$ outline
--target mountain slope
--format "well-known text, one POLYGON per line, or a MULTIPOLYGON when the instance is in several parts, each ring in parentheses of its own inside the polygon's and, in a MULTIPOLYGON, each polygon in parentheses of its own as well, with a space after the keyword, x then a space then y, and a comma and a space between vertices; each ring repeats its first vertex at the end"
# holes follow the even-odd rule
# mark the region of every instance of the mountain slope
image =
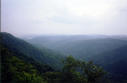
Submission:
POLYGON ((103 81, 105 79, 106 82, 106 78, 104 77, 105 73, 104 70, 97 66, 89 62, 88 63, 86 62, 80 62, 76 60, 71 56, 67 57, 64 62, 64 66, 63 70, 68 70, 66 71, 57 71, 57 72, 51 69, 49 69, 48 64, 45 72, 45 69, 46 65, 42 65, 38 66, 40 64, 32 59, 26 56, 21 54, 22 53, 18 53, 18 50, 16 53, 11 51, 7 48, 6 48, 2 45, 0 45, 2 55, 0 55, 2 58, 2 83, 91 83, 92 82, 97 83, 103 81), (87 68, 89 73, 90 71, 91 73, 89 74, 85 74, 87 75, 87 79, 85 76, 84 78, 84 74, 80 74, 82 73, 78 71, 77 68, 82 68, 80 67, 84 67, 83 68, 82 72, 84 72, 84 68, 87 68), (95 71, 93 71, 93 67, 96 67, 95 71), (83 66, 84 64, 85 63, 86 66, 83 66), (90 67, 92 69, 89 69, 89 65, 90 67), (89 78, 88 77, 92 76, 93 77, 89 78), (81 65, 80 63, 82 63, 82 66, 81 65), (77 66, 74 65, 77 64, 77 66), (96 79, 99 78, 101 79, 96 79), (20 56, 22 55, 22 57, 20 56), (41 70, 40 68, 41 66, 41 70), (95 74, 97 75, 94 75, 95 74), (94 79, 96 80, 93 80, 94 79), (87 81, 88 79, 88 82, 87 81))
POLYGON ((119 79, 127 79, 127 45, 124 46, 119 48, 108 52, 103 53, 99 55, 94 56, 92 60, 94 60, 96 64, 97 64, 101 65, 104 69, 112 74, 114 75, 112 76, 116 77, 114 78, 118 80, 119 79))
POLYGON ((59 42, 57 38, 55 42, 55 38, 40 39, 36 38, 38 39, 35 38, 28 40, 29 42, 38 46, 44 45, 44 46, 62 53, 66 54, 70 54, 76 58, 76 59, 85 60, 91 60, 95 62, 97 64, 101 66, 107 71, 111 74, 111 78, 114 79, 115 83, 120 82, 118 83, 123 83, 123 81, 127 79, 127 43, 126 38, 118 39, 120 38, 114 37, 109 38, 105 37, 107 38, 94 38, 96 39, 90 38, 83 39, 77 38, 78 39, 71 38, 69 38, 73 40, 67 40, 63 38, 59 39, 59 42), (34 39, 38 40, 36 41, 32 40, 34 39), (42 43, 37 43, 40 42, 42 41, 42 43), (45 43, 43 43, 43 41, 45 41, 45 43), (54 41, 51 41, 52 40, 54 41))
POLYGON ((0 43, 11 51, 14 52, 18 52, 23 54, 34 59, 36 61, 40 63, 48 64, 49 65, 53 67, 54 68, 58 69, 60 68, 62 63, 61 60, 61 59, 65 58, 59 54, 52 52, 51 52, 47 50, 45 51, 44 49, 44 51, 35 47, 32 45, 26 42, 25 41, 15 37, 8 33, 6 33, 2 32, 1 34, 0 32, 0 36, 1 40, 0 43))
POLYGON ((34 61, 33 59, 21 54, 21 53, 16 52, 16 53, 11 51, 7 48, 3 47, 5 46, 0 45, 1 51, 1 67, 2 65, 1 72, 1 80, 2 78, 1 82, 4 83, 45 83, 43 78, 42 78, 41 74, 49 71, 54 71, 50 66, 46 65, 42 64, 44 65, 37 63, 39 62, 34 61), (33 80, 30 80, 31 79, 33 80))

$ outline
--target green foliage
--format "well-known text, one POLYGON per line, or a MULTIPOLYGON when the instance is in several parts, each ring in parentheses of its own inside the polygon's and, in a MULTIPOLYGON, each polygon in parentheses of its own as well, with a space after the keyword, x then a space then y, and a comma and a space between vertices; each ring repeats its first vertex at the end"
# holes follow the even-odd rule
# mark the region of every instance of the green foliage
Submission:
POLYGON ((27 63, 19 58, 15 56, 12 55, 14 54, 7 49, 2 47, 1 49, 2 65, 1 63, 2 67, 2 77, 1 75, 2 79, 2 83, 46 83, 41 76, 37 73, 37 69, 31 64, 27 63))
POLYGON ((83 74, 87 79, 89 83, 101 83, 104 75, 107 73, 105 72, 104 71, 102 68, 95 65, 90 61, 91 62, 86 63, 82 62, 81 66, 82 65, 83 74))
POLYGON ((101 80, 105 74, 105 73, 102 68, 99 67, 95 65, 91 62, 88 62, 87 64, 87 62, 75 60, 72 56, 69 56, 65 61, 64 70, 66 69, 67 71, 63 71, 68 75, 66 76, 70 76, 70 79, 71 77, 74 82, 75 80, 75 83, 78 83, 76 82, 81 83, 79 82, 83 83, 82 82, 88 83, 86 82, 90 83, 94 83, 97 82, 101 80))
POLYGON ((46 80, 48 80, 48 83, 101 83, 103 81, 105 74, 104 70, 101 68, 95 65, 91 62, 87 62, 79 61, 75 59, 71 56, 69 56, 63 61, 64 65, 63 70, 62 72, 48 72, 44 74, 46 75, 44 75, 46 80))
POLYGON ((71 56, 69 56, 65 59, 66 60, 62 62, 64 62, 64 66, 63 71, 66 72, 71 72, 75 71, 77 66, 78 66, 78 62, 71 56))
POLYGON ((47 80, 48 83, 64 83, 62 81, 62 77, 63 77, 61 72, 46 72, 44 75, 44 79, 47 80))
POLYGON ((88 63, 86 62, 79 61, 75 59, 71 56, 69 56, 63 61, 64 65, 63 70, 64 71, 50 72, 47 70, 46 72, 40 72, 40 70, 37 69, 35 65, 32 64, 27 62, 23 59, 22 60, 20 56, 20 58, 16 56, 14 56, 15 54, 7 49, 3 47, 2 48, 2 79, 2 83, 95 83, 97 81, 101 80, 104 74, 102 74, 103 70, 89 62, 88 63), (40 73, 38 73, 39 71, 40 73), (101 79, 98 79, 99 78, 101 79))

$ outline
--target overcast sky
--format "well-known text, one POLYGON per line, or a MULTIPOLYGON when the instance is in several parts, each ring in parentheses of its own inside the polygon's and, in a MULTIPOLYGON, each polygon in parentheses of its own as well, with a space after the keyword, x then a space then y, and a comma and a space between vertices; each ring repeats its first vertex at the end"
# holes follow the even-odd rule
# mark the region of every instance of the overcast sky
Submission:
POLYGON ((80 34, 104 34, 109 35, 116 34, 116 35, 123 34, 121 35, 126 34, 127 36, 127 0, 1 0, 1 16, 2 20, 1 21, 1 25, 2 31, 11 33, 18 36, 32 34, 80 34))

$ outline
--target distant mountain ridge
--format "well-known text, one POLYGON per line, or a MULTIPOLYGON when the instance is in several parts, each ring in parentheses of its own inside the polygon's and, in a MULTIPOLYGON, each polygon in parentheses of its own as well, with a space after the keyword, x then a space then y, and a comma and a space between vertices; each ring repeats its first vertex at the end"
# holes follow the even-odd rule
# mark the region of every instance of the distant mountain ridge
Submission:
POLYGON ((102 37, 104 36, 41 36, 43 37, 38 36, 40 37, 35 37, 32 39, 25 40, 28 41, 30 43, 40 47, 42 46, 46 46, 45 47, 62 53, 66 55, 72 55, 77 58, 78 58, 82 57, 81 59, 85 59, 90 57, 104 52, 109 52, 107 51, 113 50, 117 48, 122 47, 125 45, 127 45, 127 41, 125 40, 121 40, 124 38, 120 39, 116 39, 116 36, 115 38, 106 36, 102 37), (84 58, 83 57, 84 56, 84 58))
POLYGON ((40 47, 43 46, 44 46, 51 49, 62 53, 66 55, 71 55, 75 57, 76 59, 83 60, 90 60, 99 65, 103 67, 106 71, 110 72, 111 75, 112 73, 113 78, 118 81, 127 79, 127 38, 122 36, 122 37, 113 36, 111 37, 98 37, 90 38, 87 36, 86 38, 85 36, 83 37, 78 36, 74 37, 75 36, 71 37, 52 37, 51 36, 49 37, 45 36, 45 38, 41 37, 36 37, 32 39, 26 41, 30 42, 30 43, 40 47))

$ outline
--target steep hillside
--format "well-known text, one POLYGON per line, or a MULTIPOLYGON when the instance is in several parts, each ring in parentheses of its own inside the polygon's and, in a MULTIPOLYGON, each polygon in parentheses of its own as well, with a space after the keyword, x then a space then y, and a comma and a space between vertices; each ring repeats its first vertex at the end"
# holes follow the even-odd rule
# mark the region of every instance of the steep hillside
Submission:
POLYGON ((23 40, 20 39, 15 37, 10 34, 6 33, 0 33, 0 37, 1 39, 0 43, 7 48, 13 52, 18 52, 23 54, 34 59, 36 61, 40 63, 48 64, 49 65, 56 69, 62 68, 61 67, 61 63, 62 65, 61 61, 64 57, 57 53, 52 51, 48 51, 46 48, 45 50, 39 49, 28 43, 23 40))
POLYGON ((1 67, 2 65, 1 73, 2 77, 0 81, 3 83, 96 83, 104 81, 104 83, 106 83, 105 81, 109 80, 106 78, 105 77, 105 71, 101 68, 98 66, 97 66, 90 62, 83 62, 75 59, 71 56, 67 57, 64 61, 63 71, 54 71, 51 67, 47 65, 41 64, 33 60, 33 59, 26 56, 21 53, 17 52, 13 52, 11 51, 7 48, 2 45, 0 45, 1 50, 1 54, 0 56, 2 61, 1 67), (82 73, 77 70, 77 68, 82 68, 82 73))
POLYGON ((33 59, 26 56, 20 53, 19 54, 17 50, 17 52, 13 52, 9 50, 10 49, 3 47, 5 46, 0 45, 1 51, 1 56, 0 54, 1 60, 1 79, 0 81, 3 83, 45 83, 45 82, 42 76, 41 75, 42 73, 54 71, 51 67, 42 63, 42 64, 39 63, 33 60, 33 59))

